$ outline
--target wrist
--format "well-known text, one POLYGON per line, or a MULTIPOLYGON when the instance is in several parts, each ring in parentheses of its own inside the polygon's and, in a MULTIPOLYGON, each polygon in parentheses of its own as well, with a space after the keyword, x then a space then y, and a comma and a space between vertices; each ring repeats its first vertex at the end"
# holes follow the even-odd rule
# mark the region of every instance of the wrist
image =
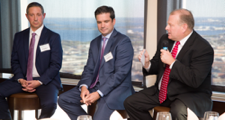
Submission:
POLYGON ((81 89, 81 90, 86 89, 88 88, 86 86, 82 86, 81 89))
POLYGON ((145 69, 149 69, 150 63, 151 62, 147 62, 144 67, 145 69))
POLYGON ((17 79, 18 83, 22 84, 21 83, 21 80, 23 79, 19 78, 21 79, 17 79))
POLYGON ((43 84, 40 80, 36 80, 41 84, 39 85, 43 85, 43 84))

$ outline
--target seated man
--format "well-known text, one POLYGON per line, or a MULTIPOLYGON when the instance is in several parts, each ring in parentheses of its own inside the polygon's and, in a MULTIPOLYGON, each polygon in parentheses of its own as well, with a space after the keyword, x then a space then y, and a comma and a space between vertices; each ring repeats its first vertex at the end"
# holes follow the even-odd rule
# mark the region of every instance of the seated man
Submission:
MULTIPOLYGON (((145 59, 143 74, 146 75, 157 74, 157 80, 155 85, 139 92, 127 98, 124 103, 125 108, 130 117, 131 120, 153 120, 148 111, 157 106, 163 106, 170 107, 173 120, 187 120, 187 108, 191 109, 198 117, 203 117, 205 111, 211 110, 212 103, 211 98, 211 72, 214 54, 213 49, 209 43, 197 33, 193 30, 194 26, 194 21, 193 16, 191 12, 185 9, 179 9, 172 12, 171 13, 168 20, 168 24, 165 29, 168 31, 168 34, 163 35, 158 43, 157 50, 153 58, 150 61, 149 53, 148 55, 147 50, 144 55, 145 59), (166 46, 168 50, 161 49, 166 46)), ((144 49, 139 56, 139 60, 141 60, 144 49)))
POLYGON ((106 6, 100 6, 95 12, 95 16, 97 23, 98 29, 101 34, 93 40, 91 41, 90 45, 89 54, 86 66, 84 68, 81 79, 76 87, 60 95, 58 101, 59 105, 69 116, 72 120, 76 120, 79 115, 83 115, 87 114, 81 107, 82 104, 90 105, 96 101, 97 101, 97 108, 93 118, 95 120, 108 120, 110 116, 114 110, 124 110, 123 101, 129 96, 134 93, 131 80, 131 71, 133 56, 133 48, 130 39, 126 36, 118 32, 114 27, 116 21, 113 8, 106 6))
POLYGON ((42 5, 36 2, 31 2, 27 7, 27 12, 26 16, 30 24, 30 28, 24 30, 15 34, 12 53, 11 56, 11 68, 13 72, 14 76, 9 80, 7 80, 0 84, 0 119, 7 120, 11 119, 10 113, 8 110, 8 106, 7 102, 5 98, 15 93, 28 92, 35 92, 39 97, 42 110, 40 118, 47 118, 51 117, 54 113, 57 106, 57 99, 58 93, 62 88, 61 80, 59 75, 59 71, 61 67, 62 63, 62 49, 60 35, 50 30, 43 25, 43 22, 46 14, 44 12, 42 5))

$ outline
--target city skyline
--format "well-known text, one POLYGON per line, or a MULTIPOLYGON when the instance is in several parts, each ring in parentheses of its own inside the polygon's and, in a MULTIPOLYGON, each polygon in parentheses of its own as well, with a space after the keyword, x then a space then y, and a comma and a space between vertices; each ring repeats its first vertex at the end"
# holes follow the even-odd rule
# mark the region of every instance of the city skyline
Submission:
MULTIPOLYGON (((94 18, 94 11, 100 6, 105 5, 113 7, 116 17, 143 17, 144 15, 144 0, 98 0, 34 0, 40 3, 44 8, 46 15, 50 18, 60 17, 63 18, 81 18, 79 17, 86 18, 90 18, 90 17, 94 18), (51 5, 51 7, 48 6, 51 5)), ((28 5, 29 3, 35 1, 33 0, 24 0, 20 1, 23 2, 20 4, 24 4, 28 5)))

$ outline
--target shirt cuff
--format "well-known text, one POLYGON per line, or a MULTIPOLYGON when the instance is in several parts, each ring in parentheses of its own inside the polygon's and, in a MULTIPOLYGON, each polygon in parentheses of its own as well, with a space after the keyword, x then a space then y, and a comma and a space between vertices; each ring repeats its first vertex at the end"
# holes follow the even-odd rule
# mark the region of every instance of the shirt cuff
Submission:
POLYGON ((19 78, 18 80, 17 78, 18 83, 20 83, 19 80, 23 78, 19 78))
POLYGON ((41 85, 43 85, 43 83, 39 80, 38 80, 41 85))
POLYGON ((81 91, 81 87, 84 86, 88 89, 88 86, 85 84, 81 84, 79 87, 80 92, 81 91))
POLYGON ((143 66, 146 71, 149 72, 149 70, 151 66, 151 61, 147 69, 143 66))
POLYGON ((172 69, 173 65, 176 61, 176 60, 168 67, 171 69, 172 69))
POLYGON ((104 95, 100 90, 97 90, 97 91, 102 98, 104 95))

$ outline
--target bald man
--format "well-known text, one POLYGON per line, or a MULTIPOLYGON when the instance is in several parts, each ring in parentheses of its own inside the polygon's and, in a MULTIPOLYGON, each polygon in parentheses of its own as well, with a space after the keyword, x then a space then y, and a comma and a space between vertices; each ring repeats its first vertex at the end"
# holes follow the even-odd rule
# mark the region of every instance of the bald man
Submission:
MULTIPOLYGON (((158 43, 157 50, 153 58, 150 61, 150 57, 147 51, 144 53, 145 58, 145 62, 143 66, 143 73, 145 76, 155 74, 157 75, 157 80, 154 86, 150 87, 135 94, 127 98, 124 103, 125 108, 130 117, 131 120, 153 120, 148 111, 157 106, 162 106, 171 107, 170 111, 172 115, 172 120, 187 120, 187 108, 191 109, 198 117, 203 117, 205 111, 211 110, 212 103, 211 98, 211 72, 214 54, 213 49, 209 43, 197 33, 193 30, 194 26, 194 20, 193 16, 191 12, 185 9, 179 9, 171 12, 170 17, 169 15, 168 23, 165 29, 168 31, 168 34, 163 35, 158 43), (166 46, 168 50, 161 49, 166 46)), ((140 52, 139 58, 140 62, 142 55, 144 50, 140 52)))

